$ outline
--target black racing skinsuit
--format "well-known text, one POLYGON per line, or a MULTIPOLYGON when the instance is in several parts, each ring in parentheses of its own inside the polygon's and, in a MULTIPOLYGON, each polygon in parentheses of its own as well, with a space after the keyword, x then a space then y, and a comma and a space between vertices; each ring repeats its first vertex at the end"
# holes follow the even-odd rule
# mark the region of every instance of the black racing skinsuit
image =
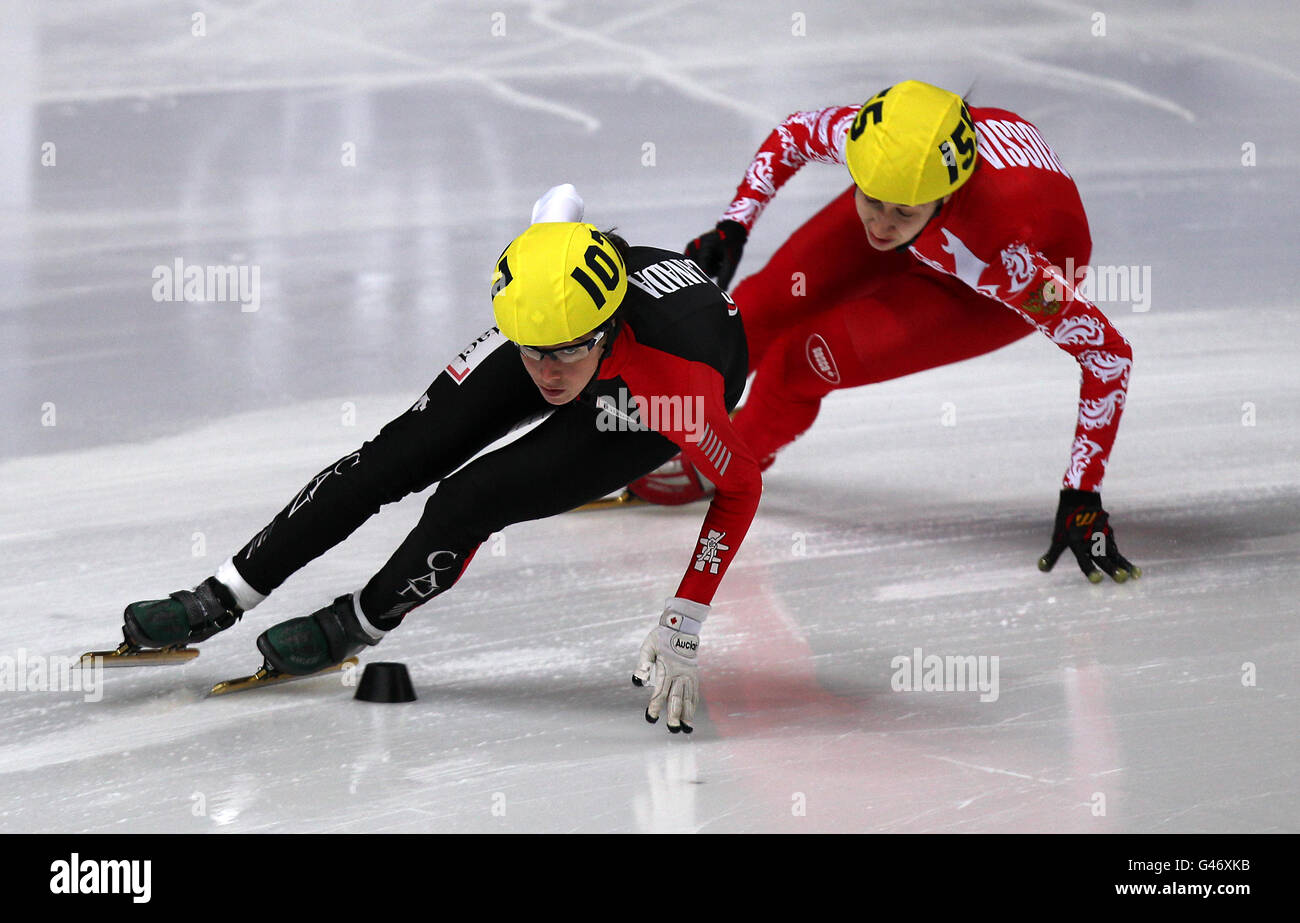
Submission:
MULTIPOLYGON (((361 591, 360 608, 377 628, 391 630, 411 610, 453 585, 482 541, 509 524, 552 516, 615 491, 674 457, 680 445, 650 429, 611 431, 597 426, 599 395, 615 398, 623 380, 597 376, 578 399, 556 409, 546 402, 524 368, 517 347, 493 328, 460 353, 410 409, 386 425, 370 442, 322 470, 234 558, 235 567, 252 588, 267 595, 300 568, 346 538, 383 506, 439 482, 415 528, 361 591), (545 420, 517 440, 465 464, 486 446, 549 411, 545 420)), ((649 348, 713 368, 722 378, 726 411, 734 408, 743 392, 748 360, 742 323, 728 297, 701 274, 694 279, 679 253, 633 246, 627 262, 631 283, 619 312, 622 327, 603 364, 634 349, 643 361, 649 348)))

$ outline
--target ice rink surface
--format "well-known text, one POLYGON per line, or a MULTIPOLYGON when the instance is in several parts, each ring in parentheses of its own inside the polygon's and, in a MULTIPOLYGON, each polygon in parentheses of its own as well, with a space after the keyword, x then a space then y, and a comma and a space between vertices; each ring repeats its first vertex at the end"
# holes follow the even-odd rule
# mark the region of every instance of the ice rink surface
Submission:
MULTIPOLYGON (((1298 832, 1300 462, 1295 281, 1300 8, 1291 3, 1138 2, 1103 11, 1080 2, 390 3, 279 1, 178 4, 0 1, 1 368, 0 831, 7 832, 964 832, 1298 832), (1122 550, 1147 572, 1140 583, 1089 585, 1069 560, 1039 573, 1075 422, 1078 366, 1040 334, 982 358, 828 398, 817 425, 769 470, 760 513, 701 637, 703 710, 694 736, 674 736, 641 720, 646 695, 629 684, 637 647, 681 577, 704 507, 575 514, 513 527, 484 547, 456 589, 419 610, 366 658, 406 662, 420 699, 404 706, 359 703, 338 676, 205 701, 210 684, 257 667, 256 634, 363 584, 420 516, 421 496, 386 509, 182 667, 108 672, 99 690, 41 690, 40 664, 116 643, 123 604, 194 585, 252 536, 312 475, 408 407, 453 355, 490 324, 490 265, 550 184, 576 183, 592 221, 642 243, 678 248, 718 219, 760 140, 790 111, 857 102, 906 77, 928 80, 1033 120, 1077 180, 1091 219, 1095 264, 1150 267, 1148 291, 1100 303, 1135 348, 1130 397, 1103 492, 1122 550), (155 301, 153 271, 176 263, 260 267, 258 305, 155 301), (925 655, 997 658, 997 694, 894 690, 895 658, 925 655)), ((784 189, 756 227, 739 273, 755 272, 785 237, 850 180, 842 168, 812 164, 784 189)))

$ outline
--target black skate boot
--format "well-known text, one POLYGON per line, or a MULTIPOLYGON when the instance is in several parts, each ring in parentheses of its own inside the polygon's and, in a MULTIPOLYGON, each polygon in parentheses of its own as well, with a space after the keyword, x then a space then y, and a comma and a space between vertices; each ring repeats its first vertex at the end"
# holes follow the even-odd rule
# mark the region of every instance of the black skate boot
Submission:
POLYGON ((336 665, 379 641, 365 632, 353 609, 352 595, 348 594, 338 598, 330 605, 306 617, 298 617, 278 624, 263 632, 257 639, 257 647, 264 656, 267 668, 278 673, 297 675, 308 675, 336 665))
POLYGON ((125 608, 123 633, 129 645, 141 649, 157 649, 200 642, 231 626, 242 617, 243 612, 227 588, 211 576, 192 591, 183 590, 171 594, 167 599, 131 603, 125 608))

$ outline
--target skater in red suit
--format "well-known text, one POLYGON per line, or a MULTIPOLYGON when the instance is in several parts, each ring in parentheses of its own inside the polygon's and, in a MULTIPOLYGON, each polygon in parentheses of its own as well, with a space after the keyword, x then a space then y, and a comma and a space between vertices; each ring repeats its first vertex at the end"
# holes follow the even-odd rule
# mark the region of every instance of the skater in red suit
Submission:
MULTIPOLYGON (((1008 110, 967 107, 958 94, 910 80, 882 90, 863 105, 793 113, 763 143, 717 227, 691 242, 684 251, 725 288, 730 284, 749 232, 776 191, 808 161, 846 164, 855 183, 795 232, 761 271, 743 280, 733 293, 745 323, 753 380, 749 397, 734 419, 734 427, 766 469, 781 449, 810 428, 828 392, 879 382, 991 352, 1038 329, 1077 360, 1083 372, 1077 426, 1063 481, 1051 544, 1038 565, 1048 571, 1068 546, 1088 579, 1099 583, 1104 572, 1120 583, 1142 572, 1120 555, 1098 493, 1126 399, 1132 356, 1131 347, 1097 307, 1079 294, 1065 267, 1086 267, 1092 251, 1088 223, 1075 183, 1034 126, 1008 110)), ((660 503, 686 503, 708 492, 709 483, 681 458, 629 486, 635 495, 660 503)))

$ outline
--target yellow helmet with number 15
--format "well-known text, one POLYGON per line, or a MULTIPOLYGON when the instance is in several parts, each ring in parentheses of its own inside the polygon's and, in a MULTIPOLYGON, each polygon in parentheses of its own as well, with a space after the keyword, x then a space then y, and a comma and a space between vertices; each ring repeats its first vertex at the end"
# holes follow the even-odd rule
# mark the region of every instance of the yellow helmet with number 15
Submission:
POLYGON ((614 315, 627 291, 627 269, 619 252, 608 238, 590 224, 570 222, 545 222, 532 225, 508 246, 497 261, 491 289, 496 325, 506 338, 518 344, 543 347, 571 341, 600 327, 614 315))
POLYGON ((914 207, 943 198, 960 188, 972 175, 978 158, 975 128, 966 104, 958 94, 918 81, 903 81, 876 94, 862 107, 850 128, 845 140, 845 158, 855 184, 867 195, 879 201, 914 207))

